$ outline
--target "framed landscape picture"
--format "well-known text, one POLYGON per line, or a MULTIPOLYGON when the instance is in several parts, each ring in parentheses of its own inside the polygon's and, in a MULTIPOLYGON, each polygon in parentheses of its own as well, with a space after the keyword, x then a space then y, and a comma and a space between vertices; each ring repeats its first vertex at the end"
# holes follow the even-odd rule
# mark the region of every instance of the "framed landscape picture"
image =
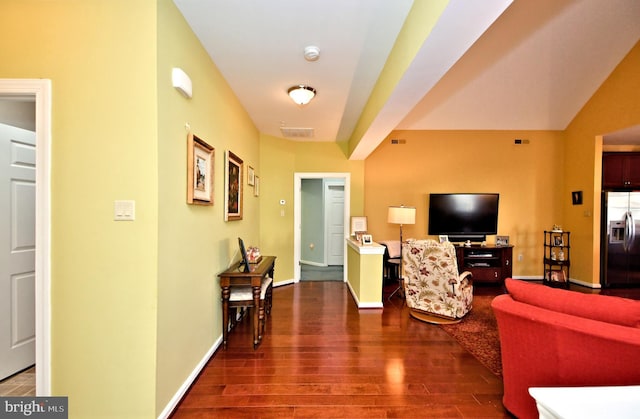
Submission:
POLYGON ((214 188, 214 163, 215 149, 201 139, 189 132, 187 144, 188 148, 187 153, 187 203, 191 204, 206 205, 214 205, 214 200, 213 190, 214 188))
POLYGON ((225 221, 230 221, 241 220, 243 217, 243 160, 236 155, 232 151, 227 151, 225 165, 225 221))

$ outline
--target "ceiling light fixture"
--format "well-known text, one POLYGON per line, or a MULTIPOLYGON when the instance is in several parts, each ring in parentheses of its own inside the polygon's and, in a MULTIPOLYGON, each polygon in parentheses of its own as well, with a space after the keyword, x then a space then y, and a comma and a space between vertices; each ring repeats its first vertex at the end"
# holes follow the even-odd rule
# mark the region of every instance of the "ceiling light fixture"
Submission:
POLYGON ((288 93, 291 98, 296 104, 301 105, 305 105, 309 103, 316 95, 316 91, 313 87, 305 85, 300 84, 300 85, 293 86, 288 89, 288 93))

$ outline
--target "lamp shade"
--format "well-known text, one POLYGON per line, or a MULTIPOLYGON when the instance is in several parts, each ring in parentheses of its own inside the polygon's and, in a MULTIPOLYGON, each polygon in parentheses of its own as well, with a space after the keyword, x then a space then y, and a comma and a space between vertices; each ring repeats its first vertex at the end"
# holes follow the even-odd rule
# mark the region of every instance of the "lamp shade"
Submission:
POLYGON ((416 211, 415 207, 395 206, 390 206, 388 210, 388 223, 399 224, 404 225, 415 224, 415 219, 416 211))
POLYGON ((296 104, 301 105, 305 105, 309 103, 313 99, 316 94, 316 90, 313 87, 305 85, 298 85, 292 87, 288 89, 288 93, 291 98, 296 104))

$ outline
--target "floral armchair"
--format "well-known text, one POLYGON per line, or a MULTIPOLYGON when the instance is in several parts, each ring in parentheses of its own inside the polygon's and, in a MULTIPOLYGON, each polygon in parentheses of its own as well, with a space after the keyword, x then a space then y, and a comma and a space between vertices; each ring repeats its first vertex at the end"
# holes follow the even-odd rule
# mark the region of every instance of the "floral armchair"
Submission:
POLYGON ((421 320, 434 323, 454 323, 460 321, 469 311, 472 307, 473 289, 470 272, 459 273, 457 263, 455 247, 449 242, 440 243, 434 240, 409 240, 403 243, 403 273, 406 301, 412 316, 421 320))

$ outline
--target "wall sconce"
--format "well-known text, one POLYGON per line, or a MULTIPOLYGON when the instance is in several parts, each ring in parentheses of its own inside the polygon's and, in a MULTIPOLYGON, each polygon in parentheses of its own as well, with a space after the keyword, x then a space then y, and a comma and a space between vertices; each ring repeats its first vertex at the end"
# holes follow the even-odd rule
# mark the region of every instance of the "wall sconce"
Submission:
POLYGON ((174 88, 175 88, 187 98, 192 98, 192 84, 191 80, 187 74, 183 70, 179 68, 172 68, 172 84, 174 88))

